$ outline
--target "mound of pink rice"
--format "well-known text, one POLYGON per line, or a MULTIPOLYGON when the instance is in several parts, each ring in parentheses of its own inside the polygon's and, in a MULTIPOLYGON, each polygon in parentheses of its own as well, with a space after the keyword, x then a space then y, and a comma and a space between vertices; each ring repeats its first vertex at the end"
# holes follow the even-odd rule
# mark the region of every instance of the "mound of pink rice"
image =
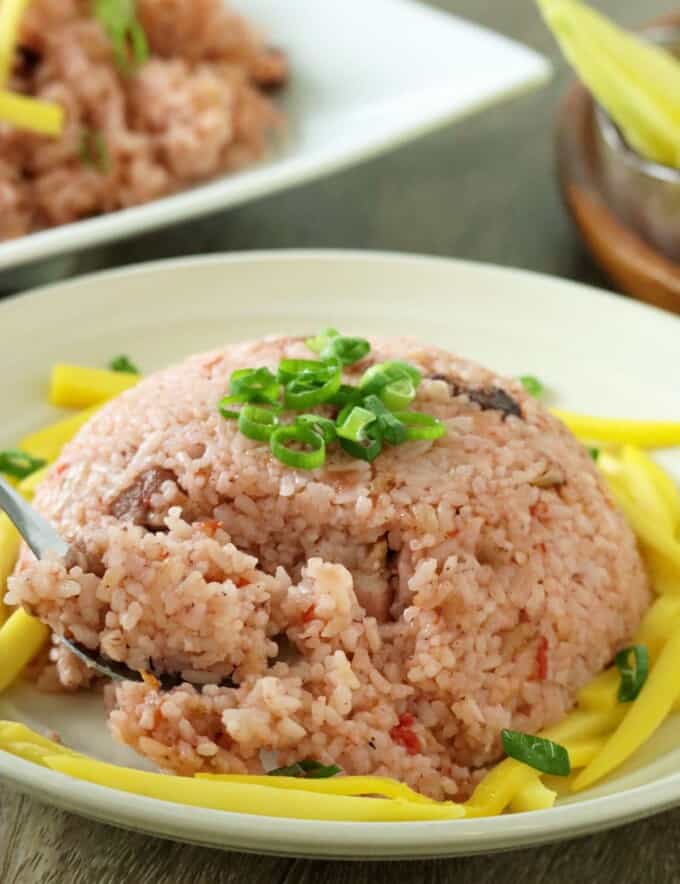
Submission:
POLYGON ((255 162, 264 155, 268 135, 282 120, 266 92, 286 81, 286 61, 281 52, 268 48, 259 35, 240 17, 228 11, 221 0, 137 0, 138 15, 150 45, 150 59, 132 76, 125 76, 117 69, 110 41, 91 11, 91 0, 33 0, 25 13, 10 89, 61 104, 66 110, 65 130, 57 139, 41 136, 0 124, 0 240, 16 237, 29 232, 144 203, 255 162), (95 131, 106 145, 108 165, 100 169, 83 160, 83 139, 95 131))
MULTIPOLYGON (((440 350, 406 340, 374 341, 370 357, 346 373, 354 381, 370 362, 398 357, 419 365, 425 377, 414 406, 442 418, 448 429, 444 438, 389 447, 371 465, 332 449, 322 470, 294 471, 272 458, 266 445, 245 438, 216 408, 234 368, 277 365, 280 357, 308 357, 302 338, 271 338, 200 355, 150 377, 100 411, 65 450, 37 492, 35 503, 79 549, 73 561, 22 559, 5 601, 24 605, 60 633, 138 669, 179 672, 191 682, 164 693, 151 683, 120 683, 110 691, 110 722, 114 735, 166 770, 254 772, 306 758, 338 764, 348 773, 391 775, 434 797, 465 796, 486 767, 501 756, 500 728, 534 732, 560 719, 573 703, 576 693, 628 641, 648 603, 648 584, 632 533, 611 500, 586 450, 518 384, 440 350)), ((71 690, 89 681, 88 674, 57 642, 48 676, 71 690)))

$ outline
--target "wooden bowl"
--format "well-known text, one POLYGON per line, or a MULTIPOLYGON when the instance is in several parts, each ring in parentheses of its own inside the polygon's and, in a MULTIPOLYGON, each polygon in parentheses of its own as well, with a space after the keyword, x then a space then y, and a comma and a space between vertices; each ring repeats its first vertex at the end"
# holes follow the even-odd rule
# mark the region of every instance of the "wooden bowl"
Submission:
MULTIPOLYGON (((593 258, 618 287, 632 296, 661 308, 680 313, 680 264, 657 249, 634 228, 617 214, 609 199, 603 167, 595 103, 590 93, 579 81, 570 87, 559 110, 556 141, 558 172, 563 198, 582 237, 593 258)), ((680 25, 680 16, 676 15, 654 25, 680 25)))

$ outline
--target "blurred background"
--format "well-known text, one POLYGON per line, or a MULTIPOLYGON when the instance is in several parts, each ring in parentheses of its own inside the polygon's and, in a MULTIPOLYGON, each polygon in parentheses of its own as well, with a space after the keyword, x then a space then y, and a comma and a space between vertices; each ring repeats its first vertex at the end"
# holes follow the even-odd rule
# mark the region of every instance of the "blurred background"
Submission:
MULTIPOLYGON (((375 160, 319 181, 234 209, 87 253, 69 262, 69 274, 170 256, 229 250, 312 247, 400 250, 459 257, 532 269, 604 286, 608 283, 585 252, 561 204, 554 173, 553 128, 559 100, 572 76, 532 0, 425 0, 429 4, 478 22, 519 40, 547 55, 556 67, 552 82, 532 94, 516 98, 375 160)), ((668 0, 596 0, 591 4, 623 25, 637 25, 671 11, 677 7, 668 0)))

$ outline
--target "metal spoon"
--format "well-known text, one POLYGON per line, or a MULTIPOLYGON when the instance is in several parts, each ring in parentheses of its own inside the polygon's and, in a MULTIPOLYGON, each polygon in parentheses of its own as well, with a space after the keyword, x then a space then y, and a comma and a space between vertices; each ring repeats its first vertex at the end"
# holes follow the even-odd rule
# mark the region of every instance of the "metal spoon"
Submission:
MULTIPOLYGON (((63 559, 72 553, 72 549, 56 532, 49 522, 32 507, 0 476, 0 509, 5 512, 35 556, 39 559, 52 550, 63 559)), ((121 662, 115 661, 98 652, 89 649, 60 635, 58 640, 88 666, 102 676, 115 680, 143 681, 141 673, 131 669, 121 662)), ((168 690, 187 680, 177 674, 159 673, 153 672, 164 690, 168 690)), ((225 678, 222 685, 233 686, 233 682, 225 678)))

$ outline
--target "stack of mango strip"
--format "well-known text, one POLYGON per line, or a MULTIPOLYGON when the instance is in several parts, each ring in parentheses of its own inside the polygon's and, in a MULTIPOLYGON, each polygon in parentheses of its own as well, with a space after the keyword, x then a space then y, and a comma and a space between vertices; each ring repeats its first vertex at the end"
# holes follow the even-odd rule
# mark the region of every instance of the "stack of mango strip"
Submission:
MULTIPOLYGON (((0 750, 82 780, 141 795, 182 804, 251 814, 325 820, 366 821, 449 820, 551 808, 559 794, 583 789, 610 773, 633 754, 680 702, 680 683, 674 674, 680 670, 680 493, 672 478, 642 449, 680 445, 680 423, 608 419, 559 411, 555 412, 584 443, 602 445, 597 463, 637 535, 652 576, 655 598, 640 626, 635 641, 648 649, 650 673, 635 701, 618 702, 620 674, 614 666, 599 675, 580 692, 575 710, 540 735, 567 748, 573 772, 569 777, 549 776, 509 757, 488 771, 465 804, 432 801, 394 780, 381 777, 343 776, 321 780, 282 777, 201 774, 191 778, 141 772, 97 761, 59 745, 15 722, 0 722, 0 750)), ((84 409, 22 439, 19 448, 48 462, 48 466, 20 482, 18 488, 28 498, 63 446, 103 403, 136 383, 139 376, 59 364, 53 369, 49 400, 54 406, 84 409)), ((47 639, 48 629, 22 611, 15 611, 0 629, 0 691, 11 685, 47 639)), ((19 543, 15 531, 4 518, 0 522, 0 589, 14 566, 19 543)))
POLYGON ((680 62, 668 51, 618 27, 579 0, 537 0, 544 17, 568 60, 597 100, 606 110, 619 127, 630 146, 645 158, 676 168, 680 167, 680 62))
POLYGON ((9 79, 17 48, 18 35, 23 15, 30 0, 3 0, 0 4, 0 120, 18 128, 49 136, 57 136, 62 132, 64 124, 64 110, 59 104, 26 96, 13 92, 6 88, 9 79))

